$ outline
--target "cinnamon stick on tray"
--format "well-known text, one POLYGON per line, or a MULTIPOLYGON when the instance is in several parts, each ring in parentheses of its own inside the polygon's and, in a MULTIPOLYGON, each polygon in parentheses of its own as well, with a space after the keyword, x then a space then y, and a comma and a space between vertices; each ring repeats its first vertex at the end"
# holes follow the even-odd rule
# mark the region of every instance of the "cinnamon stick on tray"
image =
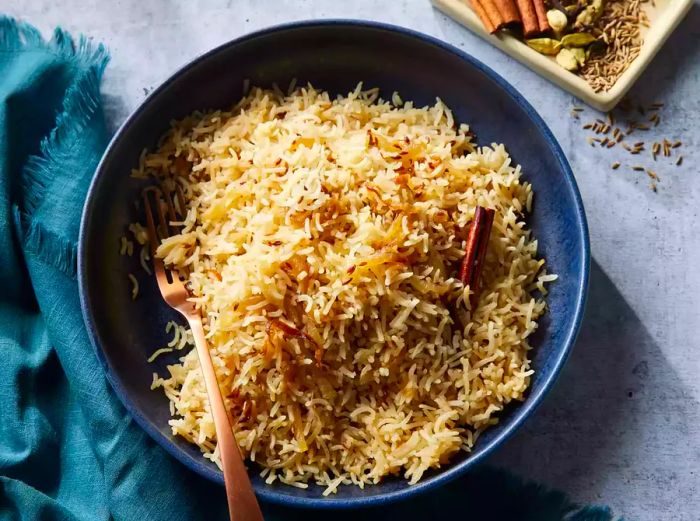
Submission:
MULTIPOLYGON (((535 5, 535 0, 516 0, 522 21, 523 27, 523 33, 526 38, 528 38, 540 32, 540 26, 535 5)), ((545 20, 546 22, 546 15, 545 20)))
POLYGON ((521 22, 521 18, 518 10, 514 0, 494 0, 499 11, 504 21, 504 25, 508 25, 521 22))
POLYGON ((539 33, 551 30, 546 17, 546 8, 543 0, 469 0, 473 9, 479 17, 486 30, 492 34, 505 26, 522 25, 523 33, 527 39, 539 33))
POLYGON ((480 19, 484 27, 488 33, 493 33, 498 29, 495 23, 491 21, 491 19, 484 6, 481 2, 481 0, 470 0, 470 4, 480 19))
POLYGON ((543 0, 533 0, 535 10, 538 22, 539 32, 545 32, 551 29, 546 16, 546 8, 543 0))
POLYGON ((480 281, 490 234, 495 214, 495 210, 477 206, 474 217, 470 225, 468 234, 465 254, 460 268, 459 277, 463 284, 470 287, 471 293, 470 299, 472 307, 475 303, 480 289, 480 281))
POLYGON ((471 5, 481 20, 485 28, 489 33, 493 33, 504 26, 520 22, 520 16, 514 0, 470 0, 471 5))

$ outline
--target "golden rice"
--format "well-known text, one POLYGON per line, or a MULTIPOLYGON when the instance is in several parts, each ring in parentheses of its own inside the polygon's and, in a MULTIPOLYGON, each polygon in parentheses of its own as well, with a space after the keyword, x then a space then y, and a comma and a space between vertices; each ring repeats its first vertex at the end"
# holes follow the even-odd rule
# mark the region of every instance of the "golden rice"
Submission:
MULTIPOLYGON (((531 377, 528 339, 545 309, 543 284, 556 277, 547 274, 525 220, 534 193, 501 144, 476 148, 466 125, 457 125, 449 109, 439 99, 433 107, 415 108, 395 94, 390 102, 380 100, 377 89, 363 90, 360 84, 352 93, 335 99, 309 86, 288 93, 255 88, 231 110, 195 114, 173 124, 154 153, 144 154, 134 177, 157 177, 161 183, 182 185, 188 208, 178 233, 162 242, 156 254, 183 275, 204 317, 213 360, 234 421, 237 440, 246 457, 262 466, 268 484, 277 480, 302 488, 315 481, 332 493, 342 484, 369 485, 397 473, 414 483, 429 469, 441 466, 460 449, 470 450, 480 432, 497 422, 497 415, 510 401, 523 399, 531 377), (475 310, 469 310, 469 292, 456 277, 468 227, 477 204, 497 210, 483 273, 483 287, 475 310)), ((206 457, 218 463, 215 432, 196 352, 191 349, 162 377, 154 375, 153 388, 161 387, 171 403, 173 433, 199 445, 206 457)), ((192 346, 186 330, 177 328, 169 348, 192 346)))

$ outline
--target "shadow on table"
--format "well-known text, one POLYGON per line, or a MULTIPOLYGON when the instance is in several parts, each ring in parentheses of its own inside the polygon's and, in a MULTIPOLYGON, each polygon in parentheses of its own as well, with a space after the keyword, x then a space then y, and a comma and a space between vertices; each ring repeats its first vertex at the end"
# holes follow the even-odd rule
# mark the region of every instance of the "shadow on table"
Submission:
MULTIPOLYGON (((579 339, 558 383, 542 407, 520 432, 489 460, 489 464, 499 465, 536 480, 573 494, 579 490, 595 491, 613 472, 618 478, 626 473, 618 468, 628 468, 630 472, 652 471, 658 486, 671 486, 672 472, 668 478, 653 469, 658 456, 649 454, 646 444, 653 434, 654 423, 662 422, 668 429, 677 429, 678 440, 692 431, 678 404, 694 399, 679 378, 668 377, 675 374, 644 325, 594 259, 591 270, 591 286, 586 314, 579 339)), ((602 497, 602 502, 615 499, 602 497)))
POLYGON ((430 521, 449 517, 461 521, 612 521, 612 513, 605 507, 585 508, 580 517, 571 517, 572 511, 579 509, 572 504, 565 493, 548 489, 538 484, 525 482, 506 471, 486 465, 482 465, 465 476, 442 487, 413 499, 384 506, 357 510, 333 511, 316 511, 291 509, 266 505, 264 509, 265 519, 269 521, 316 521, 332 519, 336 521, 381 521, 397 519, 408 521, 430 521))
POLYGON ((108 135, 112 136, 118 130, 120 126, 129 114, 124 98, 119 96, 103 93, 102 96, 102 100, 108 135))

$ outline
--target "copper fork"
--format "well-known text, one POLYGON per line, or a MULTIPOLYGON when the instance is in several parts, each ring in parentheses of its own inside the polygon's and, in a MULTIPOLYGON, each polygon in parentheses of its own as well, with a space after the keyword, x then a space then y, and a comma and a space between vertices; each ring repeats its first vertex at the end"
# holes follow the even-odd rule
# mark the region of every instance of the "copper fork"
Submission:
POLYGON ((255 495, 239 449, 234 436, 229 416, 226 409, 203 330, 201 314, 189 300, 190 294, 176 272, 165 269, 162 260, 156 257, 155 251, 159 243, 159 231, 162 238, 170 235, 170 222, 177 220, 178 214, 184 215, 184 200, 181 190, 176 189, 173 194, 164 195, 162 190, 156 187, 149 187, 143 193, 152 261, 159 289, 166 303, 179 312, 187 321, 193 334, 213 417, 223 471, 230 519, 234 521, 263 521, 263 517, 255 495), (152 210, 151 197, 153 197, 159 222, 158 230, 155 224, 152 210))

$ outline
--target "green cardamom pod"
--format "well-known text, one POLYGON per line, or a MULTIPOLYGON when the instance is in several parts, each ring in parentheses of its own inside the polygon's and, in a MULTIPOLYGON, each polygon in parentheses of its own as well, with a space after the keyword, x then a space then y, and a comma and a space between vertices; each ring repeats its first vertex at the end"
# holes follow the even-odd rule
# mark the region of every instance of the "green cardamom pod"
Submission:
POLYGON ((568 34, 562 37, 561 41, 561 45, 566 48, 577 47, 585 47, 596 41, 595 37, 589 33, 581 32, 575 33, 568 34))
POLYGON ((578 70, 579 66, 579 62, 574 54, 571 49, 562 48, 556 56, 556 62, 565 69, 573 72, 578 70))
POLYGON ((560 42, 554 39, 550 38, 536 38, 525 40, 528 46, 529 46, 538 52, 542 54, 549 55, 556 55, 559 51, 561 47, 560 42))

